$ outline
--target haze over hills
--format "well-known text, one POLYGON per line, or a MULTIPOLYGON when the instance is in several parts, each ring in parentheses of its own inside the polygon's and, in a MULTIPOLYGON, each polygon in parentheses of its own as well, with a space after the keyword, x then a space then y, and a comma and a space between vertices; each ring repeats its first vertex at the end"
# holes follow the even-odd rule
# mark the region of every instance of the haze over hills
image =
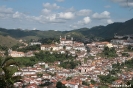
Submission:
MULTIPOLYGON (((93 36, 94 37, 100 37, 105 39, 110 38, 112 38, 116 32, 119 35, 124 35, 133 34, 133 19, 131 19, 125 22, 117 22, 110 24, 106 26, 97 26, 90 28, 82 28, 69 31, 58 31, 50 30, 46 31, 36 30, 28 30, 14 29, 10 29, 0 28, 0 35, 1 35, 0 37, 5 36, 9 36, 16 39, 23 39, 27 40, 34 39, 46 38, 50 38, 54 37, 55 38, 59 38, 60 35, 67 35, 72 36, 76 38, 85 38, 85 37, 89 38, 93 36)), ((9 40, 11 39, 6 39, 9 40)))

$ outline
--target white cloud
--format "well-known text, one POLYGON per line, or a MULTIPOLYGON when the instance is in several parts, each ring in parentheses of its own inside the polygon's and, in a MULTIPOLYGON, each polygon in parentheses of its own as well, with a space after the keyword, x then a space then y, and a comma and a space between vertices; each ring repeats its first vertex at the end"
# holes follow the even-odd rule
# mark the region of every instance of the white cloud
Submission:
POLYGON ((13 14, 13 18, 18 18, 22 17, 22 13, 19 13, 18 11, 13 14))
POLYGON ((58 2, 64 2, 66 0, 55 0, 58 2))
POLYGON ((10 18, 13 12, 13 9, 11 8, 6 8, 5 6, 1 6, 0 9, 0 18, 3 19, 10 18))
POLYGON ((110 12, 106 11, 103 12, 99 14, 100 13, 94 13, 92 16, 93 18, 98 19, 105 19, 110 18, 110 12))
POLYGON ((13 13, 13 9, 11 8, 6 8, 5 6, 1 6, 3 7, 0 7, 0 13, 9 14, 13 13))
POLYGON ((59 18, 64 19, 72 19, 76 16, 71 12, 64 12, 66 13, 61 12, 60 14, 59 12, 59 18))
POLYGON ((114 22, 110 19, 108 19, 107 22, 109 24, 113 23, 114 22))
POLYGON ((76 13, 78 16, 85 16, 89 15, 92 11, 88 9, 84 9, 79 11, 76 13))
POLYGON ((64 23, 65 21, 61 19, 60 20, 57 14, 50 14, 52 15, 44 16, 46 15, 41 15, 37 17, 33 16, 31 19, 34 21, 45 24, 46 23, 64 23))
POLYGON ((51 11, 52 10, 44 9, 42 11, 43 14, 49 14, 51 11))
POLYGON ((125 7, 133 7, 133 0, 110 0, 112 1, 119 4, 120 6, 125 7))
POLYGON ((88 17, 84 17, 83 20, 80 21, 79 20, 77 24, 80 25, 85 25, 90 23, 91 21, 90 17, 86 16, 88 17))
POLYGON ((86 24, 87 24, 91 22, 91 21, 90 17, 85 17, 83 20, 85 25, 86 24))
POLYGON ((56 20, 57 17, 56 14, 54 14, 48 17, 45 18, 51 22, 57 21, 56 20))
POLYGON ((47 9, 59 9, 61 7, 56 4, 57 3, 52 4, 48 3, 43 3, 43 7, 47 9))

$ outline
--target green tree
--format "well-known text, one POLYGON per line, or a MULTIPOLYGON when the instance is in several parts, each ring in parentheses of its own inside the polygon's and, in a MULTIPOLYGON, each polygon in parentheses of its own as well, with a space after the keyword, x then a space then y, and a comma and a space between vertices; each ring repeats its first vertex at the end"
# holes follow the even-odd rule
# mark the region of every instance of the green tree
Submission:
POLYGON ((116 51, 114 47, 113 48, 105 47, 104 46, 103 54, 107 57, 117 57, 116 51))
POLYGON ((84 81, 82 81, 82 85, 84 85, 88 86, 90 84, 88 82, 84 81))
POLYGON ((59 81, 58 83, 57 81, 56 88, 68 88, 59 81))
POLYGON ((111 83, 117 79, 117 78, 110 75, 110 74, 106 75, 108 76, 102 75, 97 76, 99 77, 101 82, 105 84, 107 83, 111 83))
POLYGON ((93 80, 89 81, 92 83, 90 84, 94 84, 97 83, 93 80))
POLYGON ((13 84, 18 81, 21 81, 20 78, 21 80, 21 76, 14 76, 12 75, 16 72, 15 71, 19 70, 18 67, 17 63, 14 61, 12 57, 7 57, 5 58, 0 58, 0 88, 13 88, 13 84), (15 69, 17 70, 12 70, 15 69))
POLYGON ((72 77, 67 77, 66 80, 68 80, 72 79, 72 77))

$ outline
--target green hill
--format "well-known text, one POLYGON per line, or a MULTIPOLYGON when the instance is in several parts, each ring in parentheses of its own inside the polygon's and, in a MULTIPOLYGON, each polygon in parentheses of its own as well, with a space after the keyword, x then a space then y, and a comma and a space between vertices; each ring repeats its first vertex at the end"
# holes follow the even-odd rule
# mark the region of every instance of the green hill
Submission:
POLYGON ((0 45, 3 46, 11 47, 19 43, 17 40, 9 36, 6 36, 0 35, 0 45))
POLYGON ((46 31, 36 30, 28 30, 14 29, 10 29, 0 28, 0 35, 7 36, 7 35, 12 37, 16 39, 20 39, 29 40, 34 39, 36 40, 42 38, 59 38, 60 35, 64 36, 65 35, 72 36, 76 39, 77 38, 83 39, 81 38, 91 38, 89 39, 96 38, 103 38, 105 39, 112 38, 116 32, 119 35, 124 35, 133 34, 133 19, 131 19, 125 22, 117 22, 110 24, 106 26, 97 26, 90 28, 82 28, 74 30, 68 31, 58 31, 50 30, 46 31))
POLYGON ((110 24, 106 26, 99 26, 93 27, 89 29, 90 28, 83 28, 75 30, 73 31, 77 31, 84 35, 89 37, 93 35, 94 36, 105 38, 109 38, 113 37, 116 32, 118 35, 126 35, 133 34, 133 19, 132 19, 130 20, 129 20, 125 22, 117 22, 110 24))

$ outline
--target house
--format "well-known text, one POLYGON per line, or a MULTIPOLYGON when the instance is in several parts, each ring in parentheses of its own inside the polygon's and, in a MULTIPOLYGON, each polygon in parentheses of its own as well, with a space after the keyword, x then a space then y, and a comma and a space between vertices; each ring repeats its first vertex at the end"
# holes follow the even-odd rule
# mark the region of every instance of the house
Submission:
POLYGON ((33 84, 28 85, 26 88, 38 88, 37 84, 33 83, 33 84))
POLYGON ((51 45, 41 45, 41 50, 45 51, 49 51, 53 49, 52 48, 51 45))
POLYGON ((41 43, 39 42, 31 42, 30 45, 41 45, 41 43))
POLYGON ((72 56, 76 56, 76 54, 75 50, 71 50, 69 51, 72 56))
POLYGON ((123 81, 119 79, 117 81, 116 79, 113 83, 113 84, 117 85, 121 85, 119 84, 123 83, 123 81))
POLYGON ((15 82, 14 85, 15 88, 22 88, 23 84, 22 82, 15 82))
POLYGON ((84 51, 83 51, 79 53, 77 53, 78 58, 82 58, 86 56, 88 54, 84 51))
POLYGON ((94 68, 95 70, 95 66, 94 66, 83 65, 79 67, 79 71, 82 73, 86 73, 93 70, 94 68))
POLYGON ((25 53, 25 57, 31 57, 35 56, 33 51, 28 51, 30 52, 25 53))
POLYGON ((75 82, 69 81, 63 81, 65 80, 61 81, 62 83, 63 84, 68 87, 71 88, 80 88, 78 86, 80 85, 75 82))
POLYGON ((14 57, 25 57, 25 53, 24 52, 12 51, 10 53, 9 51, 9 56, 14 57))
POLYGON ((15 77, 17 75, 25 76, 26 74, 27 76, 36 75, 36 72, 34 71, 23 71, 21 72, 16 72, 14 73, 15 77))
POLYGON ((65 50, 71 50, 72 48, 72 46, 70 45, 66 45, 65 48, 66 46, 65 50))
POLYGON ((43 74, 42 78, 43 77, 45 79, 51 79, 53 77, 51 75, 47 74, 43 74))
POLYGON ((123 44, 125 40, 126 39, 112 39, 111 42, 113 44, 123 44))
POLYGON ((74 82, 70 82, 65 86, 72 88, 78 88, 78 84, 77 84, 74 82))
POLYGON ((50 44, 52 45, 41 45, 41 50, 46 51, 58 51, 64 48, 62 47, 64 46, 59 45, 61 46, 54 44, 50 44))
POLYGON ((73 47, 74 50, 86 51, 86 49, 83 43, 79 42, 74 42, 73 47))

